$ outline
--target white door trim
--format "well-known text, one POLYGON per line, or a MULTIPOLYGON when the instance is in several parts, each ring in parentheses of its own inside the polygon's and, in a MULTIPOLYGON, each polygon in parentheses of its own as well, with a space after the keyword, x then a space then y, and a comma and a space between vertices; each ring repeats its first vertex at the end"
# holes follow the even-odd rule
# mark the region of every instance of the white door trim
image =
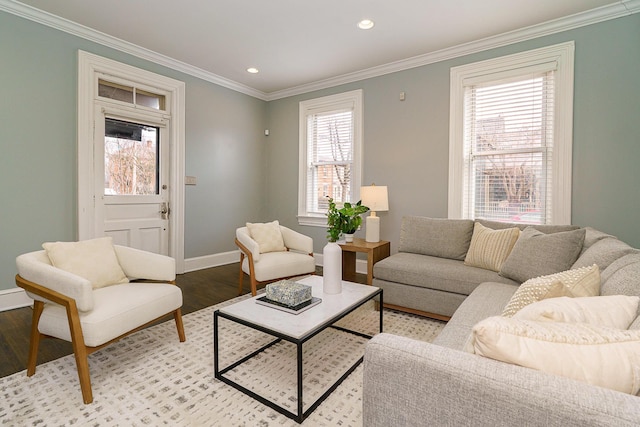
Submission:
POLYGON ((83 240, 95 237, 95 212, 93 168, 94 144, 93 126, 98 74, 107 74, 159 88, 168 93, 168 109, 171 113, 170 140, 170 161, 169 182, 171 193, 171 213, 170 218, 169 255, 176 260, 176 273, 184 273, 184 175, 185 153, 185 86, 183 82, 79 50, 78 55, 78 131, 77 135, 78 207, 78 239, 83 240))

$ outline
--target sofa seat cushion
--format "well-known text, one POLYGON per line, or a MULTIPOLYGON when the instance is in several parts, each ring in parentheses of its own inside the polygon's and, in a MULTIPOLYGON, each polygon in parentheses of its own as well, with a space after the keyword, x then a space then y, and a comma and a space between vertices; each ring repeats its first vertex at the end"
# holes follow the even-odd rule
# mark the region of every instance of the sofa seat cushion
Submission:
MULTIPOLYGON (((80 319, 85 345, 95 347, 110 341, 136 328, 144 325, 182 306, 182 292, 177 285, 163 283, 128 283, 101 288, 94 290, 94 309, 86 312, 80 312, 80 319)), ((67 341, 71 341, 68 319, 65 308, 59 305, 51 303, 46 303, 38 325, 39 331, 43 334, 59 338, 67 341)))
POLYGON ((492 282, 486 282, 480 284, 464 301, 455 312, 445 327, 432 343, 462 351, 470 340, 473 326, 482 320, 486 318, 500 314, 518 288, 516 285, 492 282))
POLYGON ((382 280, 455 293, 459 294, 468 295, 481 283, 490 281, 511 284, 517 284, 517 282, 501 276, 496 272, 476 267, 465 265, 463 261, 409 253, 397 253, 376 263, 374 267, 374 276, 382 280))

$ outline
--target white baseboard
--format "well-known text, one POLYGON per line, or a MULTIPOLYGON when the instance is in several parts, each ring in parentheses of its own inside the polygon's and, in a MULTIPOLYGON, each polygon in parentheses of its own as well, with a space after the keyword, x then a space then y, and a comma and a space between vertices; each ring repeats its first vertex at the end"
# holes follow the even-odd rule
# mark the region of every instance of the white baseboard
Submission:
POLYGON ((24 289, 20 288, 12 288, 14 289, 2 290, 0 292, 0 312, 30 306, 33 304, 33 300, 27 295, 24 289))
MULTIPOLYGON (((186 259, 185 260, 185 272, 195 271, 208 268, 230 264, 237 262, 239 262, 239 250, 229 252, 216 254, 186 259)), ((356 259, 356 273, 367 274, 367 260, 356 259)), ((322 253, 314 253, 314 257, 316 265, 323 266, 323 257, 322 253)))
POLYGON ((240 255, 238 250, 223 253, 215 254, 192 258, 185 259, 184 265, 185 267, 185 272, 195 271, 207 268, 215 267, 234 263, 240 261, 240 255))

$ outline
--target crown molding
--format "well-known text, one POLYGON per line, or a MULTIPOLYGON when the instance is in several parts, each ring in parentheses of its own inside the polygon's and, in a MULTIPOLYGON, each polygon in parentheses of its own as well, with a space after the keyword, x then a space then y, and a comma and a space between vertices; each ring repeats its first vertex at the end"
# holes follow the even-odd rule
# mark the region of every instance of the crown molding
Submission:
POLYGON ((267 95, 263 92, 191 65, 120 39, 30 6, 14 0, 0 0, 0 10, 67 33, 137 57, 221 86, 259 99, 266 100, 267 95))
POLYGON ((406 70, 532 39, 606 21, 640 12, 640 0, 621 0, 616 3, 540 24, 516 30, 452 47, 362 70, 278 91, 267 93, 220 76, 210 72, 136 45, 19 2, 15 0, 0 0, 0 10, 85 39, 218 85, 265 101, 275 100, 406 70))
POLYGON ((640 12, 640 0, 622 0, 620 2, 532 26, 485 38, 452 47, 362 70, 311 83, 273 92, 267 93, 267 101, 279 99, 367 79, 410 69, 468 55, 524 41, 626 16, 640 12))

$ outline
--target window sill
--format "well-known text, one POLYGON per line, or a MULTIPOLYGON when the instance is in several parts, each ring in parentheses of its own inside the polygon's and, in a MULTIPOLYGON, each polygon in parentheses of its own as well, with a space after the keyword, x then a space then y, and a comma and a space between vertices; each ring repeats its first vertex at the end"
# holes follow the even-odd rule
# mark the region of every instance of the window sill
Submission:
POLYGON ((296 218, 298 218, 298 223, 299 225, 319 227, 327 227, 327 217, 323 215, 324 216, 304 216, 300 215, 296 218))

